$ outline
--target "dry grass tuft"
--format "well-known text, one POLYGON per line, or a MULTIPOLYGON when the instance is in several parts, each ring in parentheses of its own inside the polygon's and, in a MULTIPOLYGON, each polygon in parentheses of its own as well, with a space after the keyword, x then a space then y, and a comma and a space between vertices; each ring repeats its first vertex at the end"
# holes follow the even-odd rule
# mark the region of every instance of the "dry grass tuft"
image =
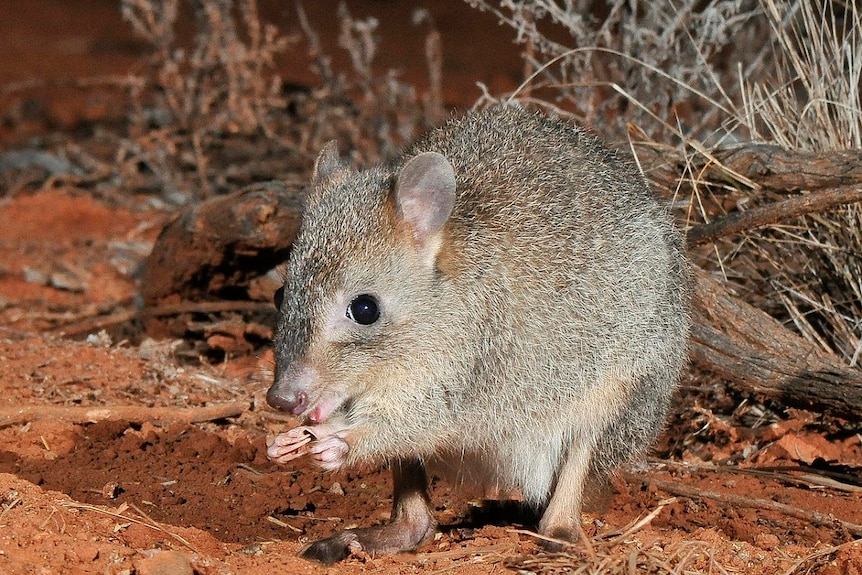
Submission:
MULTIPOLYGON (((661 547, 658 543, 647 546, 637 538, 637 533, 659 516, 666 506, 677 501, 675 497, 660 502, 649 514, 632 522, 619 531, 589 537, 582 531, 580 540, 573 544, 562 542, 566 549, 561 552, 542 552, 507 560, 506 566, 522 574, 550 575, 563 573, 577 575, 627 575, 633 573, 661 575, 677 575, 683 573, 704 573, 724 570, 713 558, 706 543, 691 541, 661 547)), ((517 531, 541 539, 547 539, 534 533, 517 531)))
MULTIPOLYGON (((862 77, 862 12, 857 3, 821 2, 781 2, 762 0, 776 41, 774 80, 745 82, 745 97, 737 118, 756 138, 775 142, 786 148, 819 151, 862 148, 862 95, 859 90, 862 77)), ((790 221, 752 233, 746 239, 748 250, 761 264, 771 292, 765 305, 785 310, 784 318, 810 341, 854 366, 859 365, 862 345, 862 208, 858 203, 790 221)))
POLYGON ((646 575, 669 575, 719 573, 726 572, 717 562, 712 555, 708 544, 695 541, 691 541, 662 548, 654 547, 643 549, 635 542, 624 542, 614 546, 595 549, 592 553, 576 550, 560 553, 551 553, 543 552, 509 561, 505 565, 521 574, 550 575, 562 574, 573 575, 629 575, 634 573, 646 575))
MULTIPOLYGON (((653 512, 617 533, 589 538, 583 536, 578 543, 568 544, 563 552, 540 552, 507 560, 506 566, 521 574, 550 575, 562 574, 575 575, 629 575, 633 573, 655 575, 671 575, 725 572, 723 566, 718 563, 711 553, 713 545, 695 540, 661 546, 657 543, 647 546, 636 537, 636 532, 651 522, 664 508, 665 503, 661 503, 653 512)), ((670 498, 667 503, 676 501, 670 498)))
POLYGON ((751 55, 750 49, 766 29, 756 0, 683 0, 679 2, 634 0, 607 0, 600 2, 577 0, 563 3, 546 0, 503 1, 465 0, 471 5, 493 13, 516 31, 518 41, 524 43, 526 65, 536 73, 527 86, 531 97, 574 112, 580 120, 606 136, 623 140, 630 124, 636 125, 651 139, 668 139, 668 128, 679 126, 684 134, 708 135, 728 111, 739 88, 724 72, 728 63, 747 58, 759 60, 768 46, 751 55))

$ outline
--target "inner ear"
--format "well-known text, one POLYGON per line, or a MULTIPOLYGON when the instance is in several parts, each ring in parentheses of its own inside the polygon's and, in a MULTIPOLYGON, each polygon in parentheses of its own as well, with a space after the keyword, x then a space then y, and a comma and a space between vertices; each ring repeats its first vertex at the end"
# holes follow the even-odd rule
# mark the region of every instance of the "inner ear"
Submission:
POLYGON ((436 152, 424 152, 408 160, 398 173, 395 186, 395 198, 399 214, 412 230, 414 239, 422 245, 441 230, 451 214, 455 200, 456 183, 454 169, 446 157, 436 152))
POLYGON ((344 167, 339 156, 338 144, 336 140, 329 140, 322 148, 314 164, 312 175, 312 182, 318 182, 329 178, 337 171, 344 167))

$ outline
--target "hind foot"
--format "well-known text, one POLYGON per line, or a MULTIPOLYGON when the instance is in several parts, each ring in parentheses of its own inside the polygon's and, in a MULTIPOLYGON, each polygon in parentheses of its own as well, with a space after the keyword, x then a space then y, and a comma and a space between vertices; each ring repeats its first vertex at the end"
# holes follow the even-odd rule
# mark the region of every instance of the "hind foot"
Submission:
POLYGON ((300 551, 299 555, 304 558, 319 561, 328 565, 344 559, 351 555, 366 554, 373 556, 402 551, 411 551, 432 538, 435 532, 436 524, 432 514, 427 488, 427 479, 424 468, 419 461, 393 462, 394 489, 392 518, 389 523, 375 527, 345 530, 327 538, 312 543, 300 551))

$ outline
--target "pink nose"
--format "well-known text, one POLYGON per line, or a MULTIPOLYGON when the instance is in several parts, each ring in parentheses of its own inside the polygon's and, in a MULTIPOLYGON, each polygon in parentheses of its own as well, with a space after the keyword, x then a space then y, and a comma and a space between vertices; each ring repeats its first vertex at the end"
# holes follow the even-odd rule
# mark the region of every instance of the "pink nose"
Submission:
POLYGON ((276 385, 272 385, 267 393, 267 403, 274 408, 289 412, 295 415, 301 414, 308 406, 308 397, 304 391, 295 392, 281 389, 276 385))

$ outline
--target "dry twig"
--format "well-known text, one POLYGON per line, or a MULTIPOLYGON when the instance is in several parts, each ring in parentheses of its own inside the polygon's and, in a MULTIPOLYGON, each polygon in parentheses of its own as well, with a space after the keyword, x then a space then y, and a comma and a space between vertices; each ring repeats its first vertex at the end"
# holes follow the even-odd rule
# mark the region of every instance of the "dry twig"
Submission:
POLYGON ((862 525, 856 524, 836 518, 832 515, 799 508, 765 499, 703 490, 690 485, 631 474, 624 474, 625 480, 651 485, 669 494, 696 499, 705 499, 714 501, 725 507, 740 507, 773 511, 820 526, 833 527, 840 527, 855 536, 862 537, 862 525))
POLYGON ((121 513, 108 510, 98 506, 67 500, 59 502, 62 506, 68 508, 89 510, 143 526, 165 534, 171 537, 193 551, 197 553, 198 551, 190 542, 178 534, 170 532, 154 521, 144 515, 147 521, 128 516, 121 513))
POLYGON ((0 427, 47 419, 63 421, 80 424, 104 421, 154 422, 169 423, 198 423, 238 416, 249 409, 249 404, 244 402, 231 402, 204 406, 184 408, 174 407, 116 406, 75 406, 31 405, 0 408, 0 427))
POLYGON ((687 240, 689 247, 711 242, 720 237, 751 230, 763 227, 808 214, 821 212, 839 206, 862 201, 862 188, 858 184, 847 187, 821 190, 748 210, 743 212, 736 212, 709 223, 696 226, 688 231, 687 240))
POLYGON ((809 342, 791 332, 769 315, 731 295, 721 284, 700 268, 695 268, 695 287, 694 322, 690 346, 692 359, 706 369, 728 379, 737 388, 771 397, 785 404, 807 409, 826 411, 840 417, 857 418, 862 406, 862 372, 844 366, 835 358, 822 352, 809 342))
POLYGON ((150 318, 196 313, 245 312, 257 312, 272 309, 272 304, 252 301, 206 301, 204 302, 186 302, 178 304, 167 304, 139 310, 126 310, 103 316, 93 317, 60 326, 50 331, 55 335, 72 336, 88 333, 92 333, 137 319, 146 320, 150 318))

